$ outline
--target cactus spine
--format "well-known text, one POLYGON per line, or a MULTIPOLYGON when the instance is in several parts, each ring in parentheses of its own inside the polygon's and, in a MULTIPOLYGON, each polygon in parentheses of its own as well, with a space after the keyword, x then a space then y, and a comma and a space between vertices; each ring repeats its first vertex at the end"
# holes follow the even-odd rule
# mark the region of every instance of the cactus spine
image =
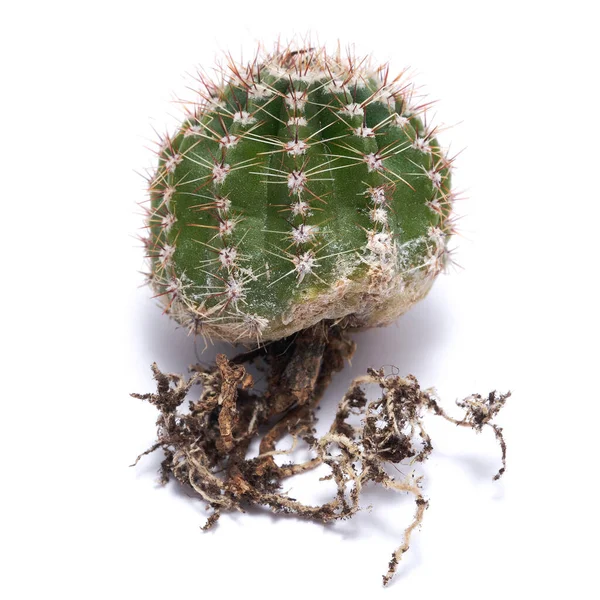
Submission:
POLYGON ((325 49, 278 47, 270 54, 258 54, 247 66, 228 61, 220 84, 201 77, 200 101, 188 108, 185 119, 175 134, 161 141, 157 171, 150 181, 149 236, 145 243, 151 264, 149 280, 166 311, 193 333, 247 343, 279 339, 328 318, 350 327, 365 327, 389 323, 424 296, 448 260, 447 242, 453 231, 450 162, 435 138, 436 130, 426 125, 424 114, 428 104, 416 101, 413 87, 403 75, 391 79, 387 66, 376 68, 350 55, 328 55, 325 49))

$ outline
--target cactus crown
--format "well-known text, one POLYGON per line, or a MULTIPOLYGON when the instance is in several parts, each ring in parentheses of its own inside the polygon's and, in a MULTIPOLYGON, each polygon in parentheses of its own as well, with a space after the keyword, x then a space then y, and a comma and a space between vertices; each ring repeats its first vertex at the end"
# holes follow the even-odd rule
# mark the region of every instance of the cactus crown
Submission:
POLYGON ((448 259, 447 241, 452 233, 450 171, 451 163, 435 138, 436 130, 426 123, 427 102, 420 103, 405 73, 392 79, 387 65, 375 68, 368 60, 312 48, 276 47, 272 53, 260 52, 245 66, 228 59, 218 83, 200 74, 199 100, 186 108, 186 117, 174 135, 161 139, 157 171, 150 180, 147 251, 151 266, 149 280, 166 311, 192 332, 240 342, 279 339, 328 317, 359 328, 390 322, 426 294, 448 259))

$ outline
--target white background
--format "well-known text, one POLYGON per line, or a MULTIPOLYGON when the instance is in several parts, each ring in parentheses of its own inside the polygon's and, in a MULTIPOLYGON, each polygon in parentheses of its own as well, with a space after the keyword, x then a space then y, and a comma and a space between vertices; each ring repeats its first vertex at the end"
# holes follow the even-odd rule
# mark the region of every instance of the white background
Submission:
MULTIPOLYGON (((4 5, 0 13, 2 226, 2 459, 0 592, 4 598, 101 598, 332 597, 477 598, 593 596, 597 592, 598 482, 598 303, 599 151, 598 20, 593 2, 324 2, 185 2, 22 2, 4 5), (269 44, 310 30, 327 44, 355 42, 357 53, 370 52, 397 70, 410 65, 437 104, 436 120, 452 126, 441 139, 458 152, 455 185, 469 197, 456 208, 463 216, 456 258, 462 267, 439 279, 427 299, 392 326, 355 335, 359 348, 351 366, 336 376, 323 404, 321 428, 352 377, 382 363, 416 375, 424 386, 436 386, 448 409, 469 392, 512 389, 513 395, 499 419, 508 442, 508 471, 501 482, 491 482, 500 456, 490 430, 478 436, 443 423, 429 423, 436 449, 426 468, 425 492, 431 504, 390 589, 381 588, 381 575, 413 512, 412 499, 390 492, 368 491, 363 505, 374 505, 351 521, 325 526, 257 511, 223 517, 212 533, 200 532, 207 514, 202 503, 155 481, 160 454, 145 458, 135 470, 127 465, 154 440, 155 410, 127 394, 154 390, 148 365, 155 359, 163 369, 182 371, 195 360, 194 342, 164 316, 141 285, 142 252, 134 238, 143 222, 136 204, 144 199, 144 180, 135 172, 151 166, 152 129, 172 128, 178 111, 171 98, 182 95, 196 64, 210 66, 220 50, 250 54, 259 39, 269 44)), ((309 482, 289 483, 298 498, 326 498, 309 482)), ((201 358, 209 361, 217 348, 211 346, 201 358)))

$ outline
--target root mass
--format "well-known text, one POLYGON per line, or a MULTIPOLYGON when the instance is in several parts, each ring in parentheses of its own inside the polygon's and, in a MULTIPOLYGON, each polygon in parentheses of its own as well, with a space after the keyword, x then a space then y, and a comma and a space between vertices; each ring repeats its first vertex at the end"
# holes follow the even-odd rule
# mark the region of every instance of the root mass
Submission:
POLYGON ((385 586, 392 579, 402 555, 408 550, 412 533, 421 523, 428 504, 421 491, 421 478, 411 474, 401 480, 391 477, 384 468, 389 463, 415 464, 425 461, 433 449, 432 442, 424 427, 423 416, 429 411, 457 425, 480 431, 487 425, 492 428, 502 450, 502 466, 493 479, 498 479, 505 472, 506 448, 501 428, 492 422, 511 394, 491 393, 484 397, 474 394, 456 403, 464 412, 462 419, 454 419, 442 409, 432 390, 421 390, 416 377, 385 374, 383 369, 369 369, 366 375, 354 379, 338 406, 334 420, 325 436, 315 437, 315 410, 334 373, 341 370, 356 348, 346 331, 330 323, 322 322, 293 336, 237 356, 230 360, 220 353, 213 368, 193 366, 189 377, 161 372, 154 363, 152 368, 157 385, 156 393, 131 395, 150 402, 159 410, 157 442, 137 459, 162 447, 165 456, 161 466, 161 481, 164 485, 172 477, 195 492, 213 511, 202 529, 210 529, 223 511, 240 510, 253 505, 267 506, 274 512, 289 513, 323 522, 349 518, 359 510, 361 491, 369 481, 397 491, 411 493, 415 500, 415 512, 399 546, 393 553, 383 580, 385 586), (338 491, 329 502, 316 506, 304 504, 281 491, 282 482, 291 476, 313 469, 322 464, 328 466, 338 491), (300 439, 312 449, 314 457, 306 462, 277 465, 274 456, 291 452, 300 439), (253 390, 253 380, 244 365, 254 363, 265 370, 267 381, 265 392, 253 390), (267 429, 260 439, 259 456, 246 459, 248 446, 267 429), (293 438, 292 450, 278 452, 276 443, 288 434, 293 438), (366 385, 378 385, 380 397, 369 402, 364 390, 366 385), (189 412, 184 404, 192 387, 202 385, 199 400, 189 400, 189 412), (360 416, 360 427, 349 424, 350 415, 360 416))

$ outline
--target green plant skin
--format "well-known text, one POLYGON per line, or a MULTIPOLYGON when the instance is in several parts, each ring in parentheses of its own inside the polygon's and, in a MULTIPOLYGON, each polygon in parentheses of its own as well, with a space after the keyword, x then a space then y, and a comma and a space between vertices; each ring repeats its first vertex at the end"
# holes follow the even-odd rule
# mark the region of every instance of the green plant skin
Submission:
MULTIPOLYGON (((374 71, 353 69, 340 60, 316 53, 308 65, 307 55, 280 53, 266 59, 261 68, 253 67, 212 92, 214 98, 183 122, 178 132, 163 144, 155 177, 151 183, 148 253, 151 260, 151 282, 169 313, 194 331, 236 341, 275 339, 307 325, 301 318, 289 326, 295 308, 336 301, 336 290, 347 289, 346 318, 366 295, 388 297, 378 289, 394 282, 396 293, 407 290, 407 303, 397 302, 400 311, 424 295, 447 261, 447 242, 452 233, 450 164, 431 130, 424 127, 419 108, 410 108, 405 83, 385 84, 374 71), (331 72, 346 85, 332 84, 331 72), (384 199, 368 191, 383 189, 384 199), (289 176, 299 184, 290 188, 289 176)), ((382 307, 374 300, 367 311, 374 314, 382 307)), ((357 325, 370 325, 368 315, 358 320, 357 325)), ((310 320, 318 319, 319 313, 312 308, 310 320)))

